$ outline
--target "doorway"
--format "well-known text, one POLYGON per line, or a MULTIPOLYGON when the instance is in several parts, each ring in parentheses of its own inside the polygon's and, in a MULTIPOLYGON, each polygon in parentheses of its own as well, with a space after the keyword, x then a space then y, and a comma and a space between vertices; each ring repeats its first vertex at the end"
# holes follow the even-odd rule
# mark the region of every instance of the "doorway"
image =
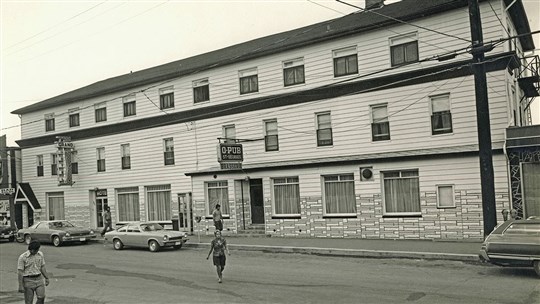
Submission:
POLYGON ((540 216, 540 187, 537 186, 540 184, 540 162, 538 163, 522 163, 521 165, 522 175, 523 207, 524 219, 532 216, 540 216))
POLYGON ((100 228, 104 227, 103 214, 105 210, 108 205, 108 201, 107 197, 96 197, 96 218, 97 222, 96 224, 98 228, 100 228))
POLYGON ((264 205, 263 188, 262 179, 250 179, 249 181, 251 210, 252 224, 264 224, 264 205))

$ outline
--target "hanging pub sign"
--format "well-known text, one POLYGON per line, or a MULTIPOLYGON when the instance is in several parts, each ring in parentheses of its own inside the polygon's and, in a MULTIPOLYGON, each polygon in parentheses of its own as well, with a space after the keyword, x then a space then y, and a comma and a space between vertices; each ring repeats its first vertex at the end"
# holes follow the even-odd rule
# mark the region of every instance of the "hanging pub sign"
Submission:
POLYGON ((221 165, 221 169, 242 169, 243 153, 243 148, 241 144, 233 143, 219 143, 217 149, 218 147, 218 161, 221 165))
POLYGON ((73 185, 72 176, 71 163, 72 151, 74 150, 74 146, 72 142, 70 137, 64 136, 57 136, 55 143, 57 150, 56 154, 57 156, 57 172, 58 184, 59 186, 66 185, 73 185))

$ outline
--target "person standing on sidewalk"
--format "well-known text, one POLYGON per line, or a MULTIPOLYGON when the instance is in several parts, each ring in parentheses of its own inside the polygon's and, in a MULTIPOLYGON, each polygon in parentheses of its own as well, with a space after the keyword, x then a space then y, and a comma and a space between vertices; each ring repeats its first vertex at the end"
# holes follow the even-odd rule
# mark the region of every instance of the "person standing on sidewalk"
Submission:
POLYGON ((229 249, 228 249, 226 241, 222 236, 221 231, 217 230, 213 233, 215 234, 215 239, 211 243, 210 250, 206 259, 208 260, 213 251, 213 263, 216 267, 217 272, 218 276, 218 282, 222 284, 222 274, 226 263, 226 259, 225 250, 229 256, 230 254, 229 249))
POLYGON ((223 230, 223 219, 222 214, 220 208, 220 204, 216 204, 215 208, 212 214, 214 223, 216 230, 221 231, 223 230))
POLYGON ((45 297, 45 286, 49 286, 49 276, 46 270, 44 256, 40 250, 40 242, 35 240, 28 245, 28 250, 19 256, 17 268, 18 270, 18 280, 19 284, 18 291, 23 294, 24 292, 25 304, 33 304, 34 293, 36 294, 37 298, 36 304, 44 303, 45 297))
POLYGON ((109 206, 106 206, 105 209, 105 213, 103 214, 104 226, 103 230, 102 230, 101 234, 102 238, 106 232, 113 230, 112 227, 112 219, 109 206))

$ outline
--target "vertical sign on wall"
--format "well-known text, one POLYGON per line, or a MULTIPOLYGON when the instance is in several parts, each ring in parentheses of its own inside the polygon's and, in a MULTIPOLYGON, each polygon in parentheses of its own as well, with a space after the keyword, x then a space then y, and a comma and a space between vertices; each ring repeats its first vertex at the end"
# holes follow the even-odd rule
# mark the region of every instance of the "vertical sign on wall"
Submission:
POLYGON ((57 163, 58 172, 57 170, 58 184, 59 186, 66 185, 73 185, 72 178, 71 161, 72 151, 74 150, 74 146, 72 142, 70 137, 62 136, 56 136, 57 140, 55 144, 57 148, 57 157, 58 165, 57 163))

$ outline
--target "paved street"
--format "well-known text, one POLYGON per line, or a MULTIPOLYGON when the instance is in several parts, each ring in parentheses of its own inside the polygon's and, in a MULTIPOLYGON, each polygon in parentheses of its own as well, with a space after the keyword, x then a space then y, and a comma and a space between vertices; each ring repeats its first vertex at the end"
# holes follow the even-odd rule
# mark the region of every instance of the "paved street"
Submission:
MULTIPOLYGON (((48 270, 52 277, 51 284, 48 288, 46 303, 62 304, 66 303, 520 303, 525 304, 540 303, 540 281, 532 269, 509 269, 477 264, 469 264, 457 261, 433 261, 402 259, 370 259, 318 256, 295 254, 278 254, 258 252, 232 251, 225 271, 223 284, 218 284, 214 266, 205 259, 207 250, 193 248, 184 248, 178 251, 168 250, 153 254, 145 249, 128 249, 115 252, 110 245, 105 247, 98 242, 85 245, 68 245, 58 248, 44 244, 41 249, 45 254, 48 270)), ((0 304, 21 303, 22 294, 17 293, 16 262, 18 255, 26 250, 26 245, 14 243, 1 243, 0 248, 0 304)))

